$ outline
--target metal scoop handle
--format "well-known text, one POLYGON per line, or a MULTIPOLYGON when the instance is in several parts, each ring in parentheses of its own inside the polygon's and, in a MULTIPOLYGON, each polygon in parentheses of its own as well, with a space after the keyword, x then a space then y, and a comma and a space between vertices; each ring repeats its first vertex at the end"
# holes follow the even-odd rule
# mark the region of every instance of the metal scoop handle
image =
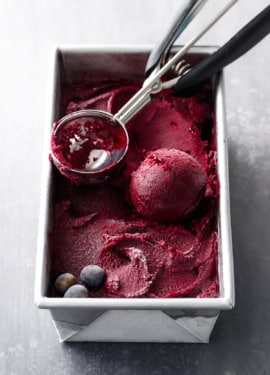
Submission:
POLYGON ((160 42, 156 44, 156 45, 151 52, 146 63, 145 75, 147 78, 156 67, 160 68, 164 63, 165 58, 168 52, 175 41, 192 20, 203 6, 209 0, 189 0, 184 2, 174 18, 168 31, 163 37, 160 42))
POLYGON ((181 78, 179 79, 174 88, 174 93, 178 96, 188 96, 193 95, 196 89, 217 72, 240 57, 248 51, 264 38, 264 37, 270 33, 270 5, 269 5, 246 25, 223 46, 212 55, 197 65, 193 68, 181 78))
POLYGON ((114 116, 114 120, 118 121, 124 125, 151 100, 151 94, 153 94, 161 91, 164 87, 168 88, 174 86, 176 82, 174 81, 177 79, 173 79, 168 82, 162 82, 161 79, 171 68, 175 64, 180 60, 180 59, 221 17, 235 4, 237 0, 232 0, 228 2, 207 25, 204 29, 194 37, 182 48, 159 70, 155 69, 152 73, 144 82, 143 86, 114 116))

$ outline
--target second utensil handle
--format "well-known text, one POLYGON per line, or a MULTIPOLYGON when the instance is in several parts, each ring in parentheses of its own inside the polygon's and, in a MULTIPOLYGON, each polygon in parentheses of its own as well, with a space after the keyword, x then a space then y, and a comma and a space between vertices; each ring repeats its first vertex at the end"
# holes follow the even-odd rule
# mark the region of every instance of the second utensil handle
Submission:
POLYGON ((161 40, 154 48, 151 52, 148 59, 145 70, 145 76, 148 77, 155 67, 156 67, 165 51, 170 48, 170 47, 181 33, 185 29, 189 23, 206 1, 207 0, 187 0, 182 2, 181 6, 177 13, 168 30, 161 40))

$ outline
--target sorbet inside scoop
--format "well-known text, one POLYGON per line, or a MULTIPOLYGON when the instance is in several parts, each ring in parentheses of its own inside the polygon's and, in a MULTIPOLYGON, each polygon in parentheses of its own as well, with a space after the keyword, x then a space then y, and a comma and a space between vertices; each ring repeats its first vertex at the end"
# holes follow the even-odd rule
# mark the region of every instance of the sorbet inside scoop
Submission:
POLYGON ((184 152, 174 149, 162 148, 149 153, 145 159, 131 177, 129 193, 131 201, 139 214, 150 220, 161 222, 168 222, 183 221, 198 205, 205 192, 206 184, 206 180, 204 172, 199 162, 190 155, 184 152))

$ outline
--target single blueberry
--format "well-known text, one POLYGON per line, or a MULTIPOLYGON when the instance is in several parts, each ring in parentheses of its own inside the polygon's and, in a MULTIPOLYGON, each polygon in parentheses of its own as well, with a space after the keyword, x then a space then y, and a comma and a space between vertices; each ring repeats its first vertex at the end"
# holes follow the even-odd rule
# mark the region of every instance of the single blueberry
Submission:
POLYGON ((69 288, 67 290, 64 295, 64 298, 87 298, 88 296, 88 291, 86 287, 82 285, 78 284, 74 284, 76 285, 73 285, 69 288))
POLYGON ((87 285, 87 287, 91 288, 95 288, 100 287, 103 283, 105 274, 103 269, 100 267, 96 265, 86 265, 82 270, 80 274, 81 281, 87 285))
POLYGON ((68 288, 76 283, 76 279, 75 276, 70 273, 62 273, 64 274, 60 274, 56 279, 55 283, 55 287, 56 291, 60 294, 64 294, 68 288))

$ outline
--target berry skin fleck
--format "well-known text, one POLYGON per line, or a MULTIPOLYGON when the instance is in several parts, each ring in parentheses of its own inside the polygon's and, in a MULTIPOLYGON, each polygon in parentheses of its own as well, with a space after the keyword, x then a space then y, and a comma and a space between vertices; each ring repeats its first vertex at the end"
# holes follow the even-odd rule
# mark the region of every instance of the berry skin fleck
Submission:
POLYGON ((104 270, 100 267, 96 265, 86 265, 82 270, 80 274, 80 278, 83 283, 89 288, 95 288, 100 287, 103 283, 105 275, 104 270))
POLYGON ((69 287, 75 284, 76 282, 75 276, 69 273, 63 273, 58 276, 55 282, 55 288, 58 293, 63 295, 69 287))
POLYGON ((88 298, 88 291, 86 287, 82 285, 78 284, 74 284, 76 285, 73 285, 69 288, 67 290, 64 295, 64 298, 88 298))

